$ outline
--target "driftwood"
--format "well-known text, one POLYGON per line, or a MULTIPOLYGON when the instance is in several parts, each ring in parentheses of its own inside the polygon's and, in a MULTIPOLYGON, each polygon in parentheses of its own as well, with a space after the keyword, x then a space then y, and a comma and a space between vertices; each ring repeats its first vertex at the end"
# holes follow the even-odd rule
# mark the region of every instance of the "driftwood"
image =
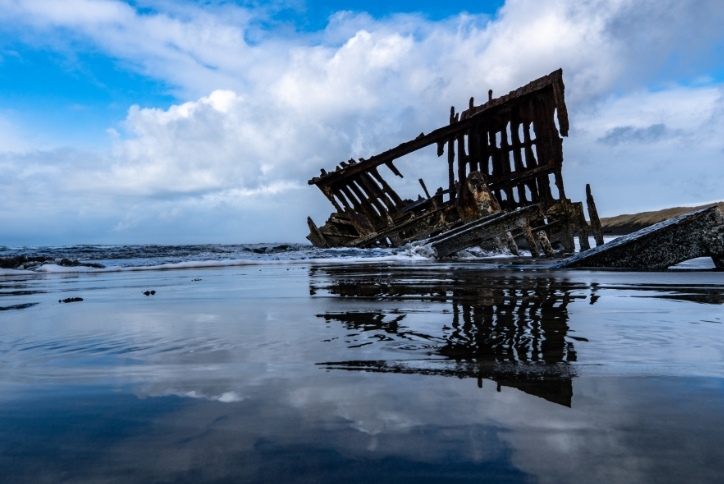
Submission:
MULTIPOLYGON (((561 173, 563 157, 561 136, 568 136, 569 125, 561 70, 557 70, 499 98, 493 100, 491 91, 487 102, 476 107, 471 97, 467 111, 457 112, 451 107, 449 124, 370 158, 341 162, 332 173, 322 170, 320 176, 311 179, 308 184, 317 186, 333 205, 336 210, 320 228, 308 217, 309 239, 315 247, 398 247, 409 242, 427 239, 501 211, 512 213, 519 208, 536 207, 540 216, 526 219, 525 233, 543 234, 538 243, 542 252, 549 254, 548 245, 556 246, 567 252, 574 252, 574 238, 577 234, 582 248, 588 248, 588 237, 592 229, 598 243, 602 243, 597 213, 589 190, 588 204, 592 227, 585 220, 582 203, 567 200, 561 173), (430 145, 436 145, 438 158, 447 152, 448 179, 431 196, 424 181, 419 179, 426 196, 415 201, 401 198, 380 173, 385 168, 396 176, 403 177, 393 161, 430 145)), ((536 254, 536 243, 532 236, 527 237, 531 253, 536 254)), ((497 235, 481 238, 494 239, 497 235)))
POLYGON ((701 257, 711 257, 717 269, 724 269, 724 215, 716 205, 667 220, 614 240, 604 245, 577 254, 556 265, 555 268, 620 268, 640 270, 662 270, 686 260, 701 257))

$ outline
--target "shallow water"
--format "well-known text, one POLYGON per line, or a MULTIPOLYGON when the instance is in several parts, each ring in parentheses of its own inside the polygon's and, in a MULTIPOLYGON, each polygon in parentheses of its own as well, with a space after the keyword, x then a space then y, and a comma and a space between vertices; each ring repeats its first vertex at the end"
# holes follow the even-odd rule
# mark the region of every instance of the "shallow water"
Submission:
POLYGON ((717 482, 724 471, 724 277, 720 271, 641 273, 494 269, 486 262, 375 261, 371 263, 295 262, 163 271, 49 274, 35 273, 0 277, 0 472, 7 482, 189 481, 270 482, 582 482, 717 482), (84 301, 65 303, 57 301, 76 296, 84 301))
MULTIPOLYGON (((32 272, 66 274, 181 269, 275 264, 318 263, 326 264, 333 263, 347 264, 363 262, 374 263, 435 261, 434 252, 431 247, 421 243, 409 244, 399 248, 383 249, 336 248, 322 249, 306 244, 262 243, 229 245, 221 244, 186 245, 171 246, 165 245, 89 245, 46 247, 10 247, 0 246, 0 275, 16 275, 20 272, 32 272), (10 259, 23 256, 35 259, 19 266, 3 264, 10 259), (63 264, 63 260, 74 265, 63 264)), ((453 256, 452 261, 479 263, 478 267, 492 268, 527 267, 532 264, 541 267, 554 265, 556 260, 542 259, 533 260, 528 257, 516 257, 487 253, 477 248, 461 251, 453 256)), ((715 268, 711 258, 705 257, 683 262, 670 268, 680 270, 707 270, 715 268)), ((617 238, 607 236, 604 240, 607 244, 617 238)), ((596 244, 591 237, 589 243, 592 248, 596 244)), ((576 252, 580 249, 576 239, 576 252)), ((567 257, 561 253, 556 258, 567 257)), ((530 255, 526 250, 521 253, 530 255)))

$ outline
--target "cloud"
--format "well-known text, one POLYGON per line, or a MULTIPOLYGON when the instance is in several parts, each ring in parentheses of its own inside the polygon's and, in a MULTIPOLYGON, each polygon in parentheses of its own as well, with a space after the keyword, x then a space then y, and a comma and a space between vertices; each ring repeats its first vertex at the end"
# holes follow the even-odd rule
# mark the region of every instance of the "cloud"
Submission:
MULTIPOLYGON (((210 208, 218 201, 244 207, 244 216, 262 223, 263 203, 283 192, 294 209, 322 220, 329 211, 322 196, 306 186, 307 179, 349 157, 367 157, 446 123, 449 106, 465 107, 471 94, 480 101, 491 87, 497 96, 562 66, 573 131, 565 146, 567 185, 594 174, 580 167, 603 166, 611 173, 629 170, 631 155, 644 167, 691 155, 683 140, 698 140, 696 162, 708 167, 720 158, 722 145, 706 136, 723 131, 724 119, 714 116, 721 96, 715 84, 685 86, 692 79, 708 75, 718 61, 709 54, 724 42, 724 11, 716 1, 676 2, 509 0, 495 17, 463 14, 435 22, 418 15, 402 14, 376 19, 366 14, 336 13, 322 32, 303 32, 273 25, 273 11, 218 4, 150 2, 145 10, 117 0, 74 0, 61 8, 44 2, 0 0, 0 23, 28 42, 65 51, 75 49, 100 51, 130 69, 168 84, 181 101, 166 108, 131 106, 121 128, 114 130, 111 151, 87 154, 82 147, 69 147, 60 158, 49 162, 59 151, 28 152, 3 157, 9 185, 26 184, 32 166, 38 167, 33 178, 49 189, 44 197, 74 213, 84 198, 115 209, 107 211, 108 227, 137 227, 126 220, 133 207, 143 206, 148 220, 168 212, 165 204, 210 208), (667 100, 666 109, 658 109, 656 100, 667 100), (696 112, 708 113, 708 125, 696 112), (248 201, 263 193, 256 205, 248 201)), ((681 184, 669 191, 670 200, 692 201, 699 195, 693 185, 669 170, 650 177, 650 184, 663 184, 663 176, 674 176, 681 184)), ((305 229, 302 222, 292 232, 274 231, 276 239, 301 240, 305 229)), ((415 197, 417 175, 396 181, 415 197)), ((427 179, 440 171, 434 163, 421 173, 431 187, 442 182, 427 179)), ((711 200, 718 179, 715 175, 704 197, 711 200)), ((420 165, 423 156, 401 161, 402 166, 420 165)), ((614 181, 604 184, 597 191, 617 192, 614 181)), ((651 201, 633 198, 626 203, 644 205, 651 201)))
POLYGON ((680 132, 670 130, 664 123, 657 123, 644 128, 637 128, 633 126, 623 126, 614 128, 606 133, 607 134, 596 141, 613 146, 623 143, 653 143, 665 138, 678 135, 680 132))
POLYGON ((4 118, 0 113, 0 145, 5 152, 12 152, 23 151, 29 148, 29 145, 26 140, 26 136, 22 134, 20 128, 10 120, 4 118))
POLYGON ((719 187, 722 181, 719 168, 724 150, 724 120, 721 116, 722 93, 720 87, 703 86, 673 88, 656 92, 636 91, 599 102, 594 110, 582 110, 572 115, 572 131, 564 146, 564 171, 568 197, 580 200, 585 197, 584 188, 586 183, 591 183, 599 211, 605 216, 676 206, 699 204, 723 198, 719 187))

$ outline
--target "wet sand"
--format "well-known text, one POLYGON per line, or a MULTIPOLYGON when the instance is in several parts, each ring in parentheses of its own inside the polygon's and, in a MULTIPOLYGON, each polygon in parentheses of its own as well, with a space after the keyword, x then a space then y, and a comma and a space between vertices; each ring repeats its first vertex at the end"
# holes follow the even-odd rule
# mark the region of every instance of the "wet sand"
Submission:
POLYGON ((291 264, 97 274, 0 276, 0 448, 0 473, 9 482, 187 481, 272 482, 716 482, 724 472, 724 275, 711 271, 652 273, 522 270, 487 270, 475 263, 291 264))

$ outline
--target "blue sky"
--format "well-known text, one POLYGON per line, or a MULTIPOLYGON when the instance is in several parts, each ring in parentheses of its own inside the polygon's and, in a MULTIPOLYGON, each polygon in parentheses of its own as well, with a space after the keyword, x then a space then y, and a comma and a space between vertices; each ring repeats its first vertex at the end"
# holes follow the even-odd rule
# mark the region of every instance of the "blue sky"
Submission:
MULTIPOLYGON (((0 107, 22 123, 40 128, 53 138, 71 139, 92 146, 102 146, 106 144, 104 133, 106 128, 124 119, 129 106, 136 104, 146 107, 169 107, 172 103, 185 101, 184 97, 174 94, 178 86, 159 78, 143 75, 128 61, 110 56, 93 45, 72 37, 72 33, 56 32, 56 39, 42 40, 25 38, 21 26, 11 26, 2 32, 2 58, 0 107)), ((376 18, 384 18, 403 12, 420 14, 431 20, 439 20, 464 12, 493 15, 503 3, 499 1, 465 2, 460 1, 432 2, 402 1, 394 4, 358 1, 336 2, 312 2, 295 1, 287 3, 234 2, 241 6, 261 5, 268 10, 255 26, 266 34, 277 29, 281 35, 288 35, 288 29, 306 33, 323 31, 331 15, 343 10, 366 13, 376 18)), ((154 8, 152 2, 128 2, 138 6, 138 12, 149 15, 163 13, 162 4, 154 8)), ((211 2, 193 2, 197 5, 203 5, 211 2)))
MULTIPOLYGON (((562 66, 572 128, 564 144, 564 173, 568 195, 580 201, 586 183, 592 184, 600 212, 607 215, 724 199, 724 135, 724 4, 714 0, 673 1, 611 0, 518 0, 482 2, 272 2, 69 0, 0 0, 0 245, 99 243, 160 243, 304 241, 307 214, 322 224, 332 207, 305 180, 349 157, 366 157, 446 123, 449 106, 465 107, 470 95, 482 100, 490 87, 499 95, 562 66)), ((414 197, 419 189, 404 181, 399 190, 414 197)), ((424 178, 434 180, 439 168, 431 161, 424 178)), ((400 160, 404 169, 423 160, 400 160)))

